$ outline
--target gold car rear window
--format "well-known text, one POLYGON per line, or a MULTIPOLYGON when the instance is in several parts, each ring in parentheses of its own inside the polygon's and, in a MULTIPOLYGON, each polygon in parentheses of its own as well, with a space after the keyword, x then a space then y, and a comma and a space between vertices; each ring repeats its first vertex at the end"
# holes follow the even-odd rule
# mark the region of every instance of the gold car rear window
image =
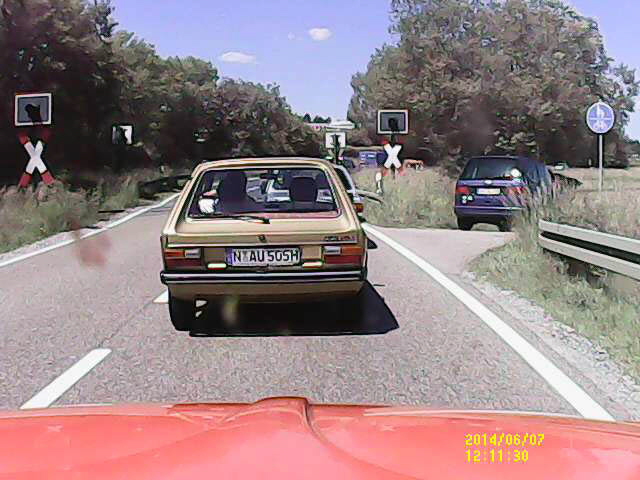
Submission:
POLYGON ((219 215, 261 213, 278 213, 291 214, 337 212, 338 204, 335 194, 335 187, 330 177, 321 168, 305 167, 288 167, 284 168, 211 169, 202 174, 191 196, 188 212, 189 218, 205 218, 219 215))

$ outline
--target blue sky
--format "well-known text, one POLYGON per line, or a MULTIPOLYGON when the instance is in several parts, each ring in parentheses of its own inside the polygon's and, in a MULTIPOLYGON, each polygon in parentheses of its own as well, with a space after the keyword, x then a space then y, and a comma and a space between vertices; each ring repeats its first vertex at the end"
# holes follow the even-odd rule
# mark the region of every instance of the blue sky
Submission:
MULTIPOLYGON (((353 73, 364 70, 372 53, 386 42, 394 41, 388 33, 390 0, 237 0, 112 0, 119 27, 132 31, 154 45, 160 55, 191 55, 210 60, 216 65, 222 77, 230 77, 264 83, 277 83, 295 112, 345 118, 351 93, 350 80, 353 73)), ((637 46, 637 21, 640 17, 640 0, 570 0, 570 4, 583 14, 597 19, 610 56, 635 68, 640 67, 640 50, 637 46)), ((640 138, 640 114, 635 113, 627 130, 632 138, 640 138)))

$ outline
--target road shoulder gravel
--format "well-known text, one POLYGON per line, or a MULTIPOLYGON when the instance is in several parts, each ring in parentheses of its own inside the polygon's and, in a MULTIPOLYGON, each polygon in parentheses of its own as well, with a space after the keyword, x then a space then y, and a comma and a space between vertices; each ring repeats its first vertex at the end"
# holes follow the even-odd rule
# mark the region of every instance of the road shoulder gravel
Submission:
POLYGON ((512 316, 518 320, 545 345, 596 386, 608 400, 624 406, 629 415, 625 420, 640 421, 640 385, 630 376, 624 373, 624 368, 610 357, 607 352, 586 338, 578 334, 573 328, 555 320, 545 312, 543 308, 511 291, 502 289, 478 278, 476 274, 466 271, 461 274, 461 278, 512 316))

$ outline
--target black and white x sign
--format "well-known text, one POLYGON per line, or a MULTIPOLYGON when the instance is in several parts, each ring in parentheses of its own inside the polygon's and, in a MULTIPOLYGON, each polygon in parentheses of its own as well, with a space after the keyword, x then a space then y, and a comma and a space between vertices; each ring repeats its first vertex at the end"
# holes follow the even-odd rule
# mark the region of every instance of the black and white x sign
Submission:
POLYGON ((44 163, 41 156, 44 150, 44 146, 42 142, 38 141, 35 146, 35 148, 31 142, 26 143, 24 147, 28 154, 30 159, 25 169, 26 173, 32 174, 36 168, 41 174, 47 171, 46 165, 44 163))
POLYGON ((398 156, 402 148, 402 145, 398 145, 392 146, 389 144, 385 144, 384 149, 387 154, 387 159, 384 164, 384 168, 390 168, 393 166, 398 169, 402 167, 398 156))

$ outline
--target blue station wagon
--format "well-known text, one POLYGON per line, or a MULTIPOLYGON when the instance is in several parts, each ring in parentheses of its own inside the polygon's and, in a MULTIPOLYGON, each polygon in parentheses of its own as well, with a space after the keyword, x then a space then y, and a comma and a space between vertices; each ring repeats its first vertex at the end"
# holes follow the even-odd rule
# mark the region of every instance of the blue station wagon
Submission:
POLYGON ((552 178, 544 163, 527 157, 509 156, 479 156, 470 158, 456 184, 454 208, 460 230, 469 230, 477 223, 488 223, 497 225, 502 232, 510 230, 513 217, 525 208, 529 199, 552 194, 552 178))

